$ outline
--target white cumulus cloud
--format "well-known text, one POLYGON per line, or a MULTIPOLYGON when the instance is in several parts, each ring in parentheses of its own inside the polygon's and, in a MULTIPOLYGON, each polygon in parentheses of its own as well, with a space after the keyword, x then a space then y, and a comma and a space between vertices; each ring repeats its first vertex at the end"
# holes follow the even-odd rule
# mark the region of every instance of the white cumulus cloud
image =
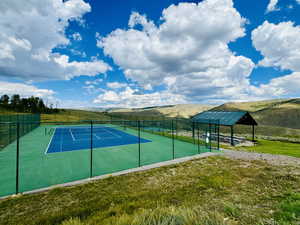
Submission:
POLYGON ((127 84, 118 82, 109 82, 106 84, 108 88, 114 89, 118 89, 123 88, 127 86, 127 84))
POLYGON ((283 70, 291 70, 292 73, 270 80, 269 84, 260 85, 260 89, 256 90, 258 94, 263 94, 267 96, 274 96, 279 97, 283 96, 287 97, 292 96, 299 96, 300 92, 299 90, 300 82, 300 41, 298 37, 300 37, 300 26, 296 26, 293 22, 284 22, 277 24, 270 23, 266 21, 252 32, 252 41, 255 48, 265 57, 259 62, 258 66, 271 67, 277 67, 283 70))
POLYGON ((52 99, 55 93, 53 90, 47 89, 42 89, 38 88, 33 85, 25 84, 21 83, 9 82, 0 81, 0 95, 2 95, 6 94, 10 96, 14 94, 18 94, 23 97, 28 97, 32 96, 39 97, 47 99, 52 99))
POLYGON ((104 93, 99 95, 94 101, 94 103, 100 106, 105 107, 119 107, 136 108, 149 106, 153 106, 171 104, 176 104, 187 103, 184 97, 180 95, 173 94, 166 91, 161 92, 157 92, 146 94, 138 94, 136 90, 129 87, 125 87, 127 88, 123 91, 119 92, 120 93, 110 90, 104 93))
POLYGON ((252 38, 253 44, 256 49, 261 52, 264 57, 259 63, 259 65, 264 66, 272 66, 279 67, 282 69, 289 69, 295 71, 300 71, 300 26, 296 26, 291 22, 284 22, 277 24, 270 23, 266 20, 262 25, 255 29, 252 33, 252 38))
POLYGON ((82 35, 81 37, 80 33, 76 32, 74 33, 70 36, 74 39, 73 40, 77 41, 81 41, 82 39, 82 35))
POLYGON ((247 95, 246 91, 249 86, 249 77, 255 65, 250 59, 243 56, 238 56, 229 49, 228 44, 245 35, 245 27, 246 19, 241 17, 238 11, 234 8, 232 0, 206 0, 199 3, 180 3, 166 8, 162 13, 160 25, 156 25, 145 16, 135 12, 129 17, 129 29, 118 29, 105 37, 97 35, 97 46, 103 49, 105 54, 111 57, 118 66, 123 69, 126 77, 137 82, 145 89, 150 90, 156 86, 165 85, 169 92, 186 96, 192 98, 218 98, 225 97, 232 98, 231 91, 235 90, 237 95, 247 95))
POLYGON ((55 0, 38 0, 22 1, 22 5, 19 0, 0 0, 0 76, 5 77, 17 77, 25 80, 32 79, 38 80, 53 79, 68 79, 75 76, 84 75, 94 76, 100 73, 104 73, 112 68, 101 60, 95 61, 88 61, 84 62, 70 61, 66 55, 61 55, 52 51, 54 48, 67 46, 70 42, 65 33, 70 21, 82 21, 83 15, 91 11, 90 5, 82 0, 71 0, 67 1, 55 0))
POLYGON ((274 11, 278 11, 280 9, 277 7, 278 1, 279 0, 270 0, 270 1, 267 7, 266 12, 267 13, 274 11))

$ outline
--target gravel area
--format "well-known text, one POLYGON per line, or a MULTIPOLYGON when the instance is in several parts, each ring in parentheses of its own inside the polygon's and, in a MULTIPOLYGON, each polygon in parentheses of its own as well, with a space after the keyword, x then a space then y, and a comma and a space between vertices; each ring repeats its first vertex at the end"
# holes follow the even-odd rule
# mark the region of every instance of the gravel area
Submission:
POLYGON ((223 149, 223 151, 222 151, 225 157, 233 158, 234 159, 253 160, 261 160, 265 161, 270 164, 277 165, 287 165, 300 166, 300 158, 292 157, 291 156, 277 155, 261 153, 248 152, 242 151, 231 150, 227 150, 223 149))

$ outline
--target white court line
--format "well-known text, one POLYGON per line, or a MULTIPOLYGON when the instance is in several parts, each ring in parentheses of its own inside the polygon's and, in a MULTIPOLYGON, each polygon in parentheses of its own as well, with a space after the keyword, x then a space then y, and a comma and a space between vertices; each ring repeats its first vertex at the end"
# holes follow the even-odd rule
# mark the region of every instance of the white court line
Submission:
POLYGON ((104 128, 103 127, 104 130, 110 133, 114 136, 118 138, 122 138, 122 137, 116 134, 115 134, 112 132, 104 128))
POLYGON ((99 140, 104 140, 111 139, 115 139, 116 137, 117 136, 111 137, 100 137, 96 134, 92 134, 99 140))
POLYGON ((101 138, 95 134, 92 134, 99 140, 101 140, 101 138))
POLYGON ((72 137, 73 141, 75 141, 75 138, 71 130, 71 129, 70 127, 69 131, 72 137))
POLYGON ((45 154, 47 154, 49 148, 51 143, 56 131, 56 127, 54 127, 54 131, 49 143, 48 144, 48 145, 44 153, 45 154))
POLYGON ((61 132, 60 135, 60 152, 63 152, 62 147, 62 136, 63 136, 61 132))

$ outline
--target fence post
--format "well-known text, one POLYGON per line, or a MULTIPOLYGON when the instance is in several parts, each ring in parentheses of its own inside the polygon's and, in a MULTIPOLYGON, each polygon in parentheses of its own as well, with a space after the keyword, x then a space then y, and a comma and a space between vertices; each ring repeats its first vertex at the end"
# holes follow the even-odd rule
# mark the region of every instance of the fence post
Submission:
POLYGON ((11 142, 11 122, 9 122, 8 125, 8 144, 12 143, 11 142))
POLYGON ((194 145, 195 143, 195 122, 192 122, 192 134, 194 145))
POLYGON ((172 135, 172 153, 173 159, 175 159, 175 155, 174 142, 174 122, 172 119, 171 123, 172 135))
POLYGON ((140 129, 140 120, 138 120, 138 164, 140 168, 141 164, 141 138, 140 135, 141 137, 140 132, 141 134, 140 129))
POLYGON ((176 135, 176 139, 178 136, 178 129, 177 131, 178 125, 177 127, 178 123, 178 119, 177 116, 175 122, 175 126, 176 130, 175 128, 176 134, 175 132, 176 135))
POLYGON ((234 146, 234 134, 233 125, 231 125, 231 145, 234 146))
POLYGON ((220 150, 220 121, 218 121, 218 126, 217 130, 218 134, 218 140, 217 138, 218 144, 218 150, 220 150))
POLYGON ((20 132, 19 134, 20 125, 18 121, 17 124, 17 136, 16 151, 16 194, 20 193, 19 192, 19 142, 20 132))
POLYGON ((197 142, 198 150, 198 154, 200 154, 200 135, 199 122, 197 125, 197 142))
POLYGON ((210 153, 212 150, 212 143, 211 142, 212 136, 211 132, 212 134, 211 125, 213 124, 209 123, 209 143, 210 153))
POLYGON ((91 146, 90 147, 90 178, 94 177, 93 176, 93 121, 89 122, 91 123, 91 135, 90 139, 91 138, 90 142, 91 146))

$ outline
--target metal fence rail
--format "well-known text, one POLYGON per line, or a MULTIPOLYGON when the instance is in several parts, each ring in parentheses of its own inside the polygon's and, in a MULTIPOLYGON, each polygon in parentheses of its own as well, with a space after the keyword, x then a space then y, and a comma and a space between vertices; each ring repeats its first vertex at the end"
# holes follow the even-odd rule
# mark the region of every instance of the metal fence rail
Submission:
POLYGON ((17 132, 19 132, 19 136, 21 137, 36 128, 40 125, 40 114, 18 114, 14 115, 0 115, 0 149, 3 148, 17 139, 17 132), (17 128, 17 124, 19 124, 19 128, 17 128))
POLYGON ((141 121, 125 120, 111 120, 105 121, 49 122, 45 123, 35 122, 0 122, 1 131, 5 138, 11 140, 0 146, 0 196, 4 196, 73 181, 110 173, 182 157, 189 156, 219 149, 219 126, 214 124, 195 124, 188 120, 145 120, 141 121), (7 133, 14 132, 16 136, 11 139, 7 133), (189 132, 190 136, 180 135, 182 131, 189 132))

